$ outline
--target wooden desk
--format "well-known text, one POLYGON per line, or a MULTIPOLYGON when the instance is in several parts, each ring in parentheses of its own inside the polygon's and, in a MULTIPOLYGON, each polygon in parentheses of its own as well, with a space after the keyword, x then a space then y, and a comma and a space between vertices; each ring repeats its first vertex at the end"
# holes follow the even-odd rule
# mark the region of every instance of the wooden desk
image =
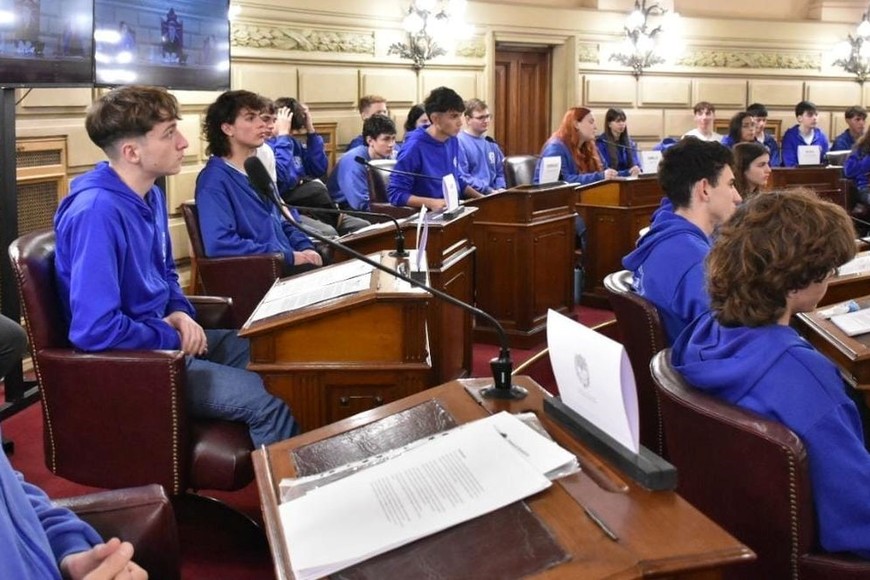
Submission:
POLYGON ((584 256, 585 273, 585 290, 583 294, 584 303, 594 307, 609 307, 608 295, 603 285, 604 278, 609 274, 623 269, 622 258, 634 249, 641 229, 650 225, 651 214, 658 208, 664 195, 655 175, 634 179, 621 179, 602 181, 578 188, 577 213, 584 218, 587 228, 587 250, 584 256))
MULTIPOLYGON (((573 271, 575 238, 574 185, 555 185, 551 186, 521 186, 466 202, 466 207, 476 207, 479 211, 474 214, 473 240, 477 249, 475 273, 476 305, 499 321, 506 333, 511 346, 527 349, 539 345, 545 337, 547 312, 550 308, 566 315, 573 307, 573 271)), ((499 344, 496 329, 477 319, 475 327, 475 340, 499 344)))
MULTIPOLYGON (((551 488, 526 500, 526 504, 546 524, 558 543, 570 556, 570 560, 536 574, 534 578, 558 579, 595 578, 636 578, 658 576, 685 578, 715 578, 713 571, 725 566, 754 559, 753 553, 673 492, 650 492, 621 477, 542 413, 544 391, 528 377, 518 377, 515 381, 529 389, 529 397, 519 402, 480 401, 468 393, 488 383, 482 379, 454 381, 255 452, 253 458, 266 528, 278 579, 293 578, 278 517, 276 493, 279 480, 296 474, 293 452, 313 443, 330 440, 330 444, 347 440, 335 436, 387 418, 380 440, 396 435, 390 422, 398 413, 434 400, 459 424, 499 411, 534 411, 557 442, 576 453, 582 465, 581 472, 554 482, 551 488), (594 511, 620 537, 618 542, 610 540, 584 513, 584 506, 594 511)), ((424 542, 438 538, 440 534, 403 547, 375 559, 397 556, 396 552, 426 549, 424 542)), ((461 576, 473 579, 481 571, 474 567, 461 576)), ((500 551, 511 549, 496 540, 491 541, 493 548, 500 551)), ((497 558, 499 553, 481 554, 480 558, 497 558)), ((344 450, 336 443, 331 450, 340 454, 344 450)), ((445 541, 449 549, 456 550, 455 545, 445 541)), ((497 516, 497 512, 478 519, 497 516)), ((345 447, 358 447, 349 442, 345 447)))
MULTIPOLYGON (((251 357, 248 369, 261 375, 268 391, 288 403, 303 430, 313 429, 422 390, 434 384, 427 348, 426 315, 429 293, 396 285, 396 278, 374 269, 368 289, 245 324, 238 334, 251 340, 251 357)), ((293 277, 298 280, 324 272, 320 270, 293 277)), ((383 264, 394 267, 394 260, 383 256, 383 264)))
POLYGON ((776 167, 772 169, 767 189, 771 190, 795 187, 806 187, 815 191, 822 198, 837 204, 847 209, 845 190, 841 181, 843 177, 842 172, 842 167, 836 166, 800 166, 798 167, 776 167))
MULTIPOLYGON (((474 265, 475 249, 472 239, 473 216, 477 209, 468 207, 464 213, 447 222, 437 221, 430 224, 426 253, 431 286, 469 304, 474 303, 474 265)), ((472 368, 472 315, 468 312, 434 297, 430 302, 428 314, 430 344, 436 385, 457 378, 470 376, 472 368)), ((341 241, 350 248, 365 254, 377 251, 395 249, 395 230, 391 222, 389 227, 344 237, 341 241)), ((416 221, 404 221, 401 226, 405 236, 406 249, 416 249, 416 221)), ((332 259, 336 263, 351 259, 349 255, 337 249, 332 259)))
MULTIPOLYGON (((827 291, 818 305, 818 307, 824 307, 828 305, 864 296, 870 295, 870 272, 862 272, 853 274, 839 275, 832 278, 829 282, 827 291)), ((858 257, 865 257, 870 256, 870 252, 863 251, 858 254, 858 257)))
MULTIPOLYGON (((870 407, 870 334, 849 337, 830 321, 821 317, 816 312, 799 314, 794 318, 793 325, 813 346, 837 365, 848 383, 863 392, 867 406, 870 407)), ((870 297, 865 297, 855 300, 863 308, 870 308, 870 297)))

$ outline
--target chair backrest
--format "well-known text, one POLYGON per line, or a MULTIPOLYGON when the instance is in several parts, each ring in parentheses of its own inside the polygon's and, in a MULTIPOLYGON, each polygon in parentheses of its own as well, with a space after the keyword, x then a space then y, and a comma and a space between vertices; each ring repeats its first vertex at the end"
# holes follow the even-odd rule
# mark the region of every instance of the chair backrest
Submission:
POLYGON ((650 361, 654 355, 667 346, 662 324, 658 311, 654 305, 634 292, 631 285, 633 276, 630 271, 625 270, 607 275, 604 281, 604 285, 608 292, 622 340, 632 366, 637 387, 640 424, 640 443, 660 456, 667 458, 667 447, 662 425, 658 396, 649 371, 650 361))
POLYGON ((31 349, 34 354, 43 349, 52 347, 65 348, 70 346, 68 338, 68 323, 62 311, 58 296, 55 275, 55 234, 53 230, 40 230, 25 235, 13 241, 9 248, 9 254, 19 293, 23 315, 27 321, 27 328, 31 349))
POLYGON ((659 392, 670 462, 677 467, 679 480, 677 492, 713 520, 757 553, 758 560, 734 570, 734 578, 798 578, 799 557, 814 548, 815 526, 806 451, 799 437, 782 424, 708 395, 688 385, 673 368, 670 361, 670 348, 654 356, 651 365, 652 376, 659 392))
POLYGON ((381 159, 377 160, 371 160, 367 166, 367 180, 370 198, 371 202, 385 203, 389 203, 389 197, 387 191, 390 175, 389 171, 379 171, 374 168, 383 168, 390 170, 394 168, 396 164, 396 160, 392 159, 381 159))
POLYGON ((206 256, 204 249, 196 205, 194 201, 186 201, 181 204, 182 213, 191 244, 191 248, 194 259, 205 258, 206 256))
POLYGON ((504 158, 505 181, 508 188, 512 188, 521 185, 529 185, 533 183, 535 168, 539 157, 535 155, 516 155, 510 156, 504 158))

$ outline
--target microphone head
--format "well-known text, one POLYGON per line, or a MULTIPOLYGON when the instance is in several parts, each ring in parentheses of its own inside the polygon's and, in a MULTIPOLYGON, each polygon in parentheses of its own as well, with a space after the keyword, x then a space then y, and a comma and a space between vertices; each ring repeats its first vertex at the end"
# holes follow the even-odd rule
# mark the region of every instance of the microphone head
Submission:
POLYGON ((361 156, 354 156, 354 161, 362 165, 368 165, 368 160, 361 156))
POLYGON ((247 158, 244 163, 244 167, 249 179, 254 187, 262 193, 268 195, 272 188, 272 179, 263 163, 258 157, 254 155, 247 158))

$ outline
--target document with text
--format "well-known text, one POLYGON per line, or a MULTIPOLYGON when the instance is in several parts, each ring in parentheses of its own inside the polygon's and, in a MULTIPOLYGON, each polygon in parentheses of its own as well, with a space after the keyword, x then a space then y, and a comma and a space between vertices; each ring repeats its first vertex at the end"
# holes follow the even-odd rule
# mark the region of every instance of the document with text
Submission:
POLYGON ((377 555, 500 508, 546 489, 551 484, 493 422, 472 428, 454 429, 448 436, 434 437, 426 444, 412 449, 388 461, 311 491, 280 506, 279 512, 294 574, 299 580, 325 576, 377 555))

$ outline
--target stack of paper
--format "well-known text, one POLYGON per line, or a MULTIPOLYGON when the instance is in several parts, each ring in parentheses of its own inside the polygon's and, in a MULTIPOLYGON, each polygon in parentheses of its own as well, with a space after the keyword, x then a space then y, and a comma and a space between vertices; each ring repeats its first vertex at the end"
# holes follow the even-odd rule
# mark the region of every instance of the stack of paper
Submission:
POLYGON ((315 578, 327 575, 421 538, 490 512, 545 489, 551 485, 546 475, 577 462, 574 456, 510 415, 502 413, 432 437, 384 462, 318 488, 281 505, 279 510, 292 567, 297 579, 315 578))

